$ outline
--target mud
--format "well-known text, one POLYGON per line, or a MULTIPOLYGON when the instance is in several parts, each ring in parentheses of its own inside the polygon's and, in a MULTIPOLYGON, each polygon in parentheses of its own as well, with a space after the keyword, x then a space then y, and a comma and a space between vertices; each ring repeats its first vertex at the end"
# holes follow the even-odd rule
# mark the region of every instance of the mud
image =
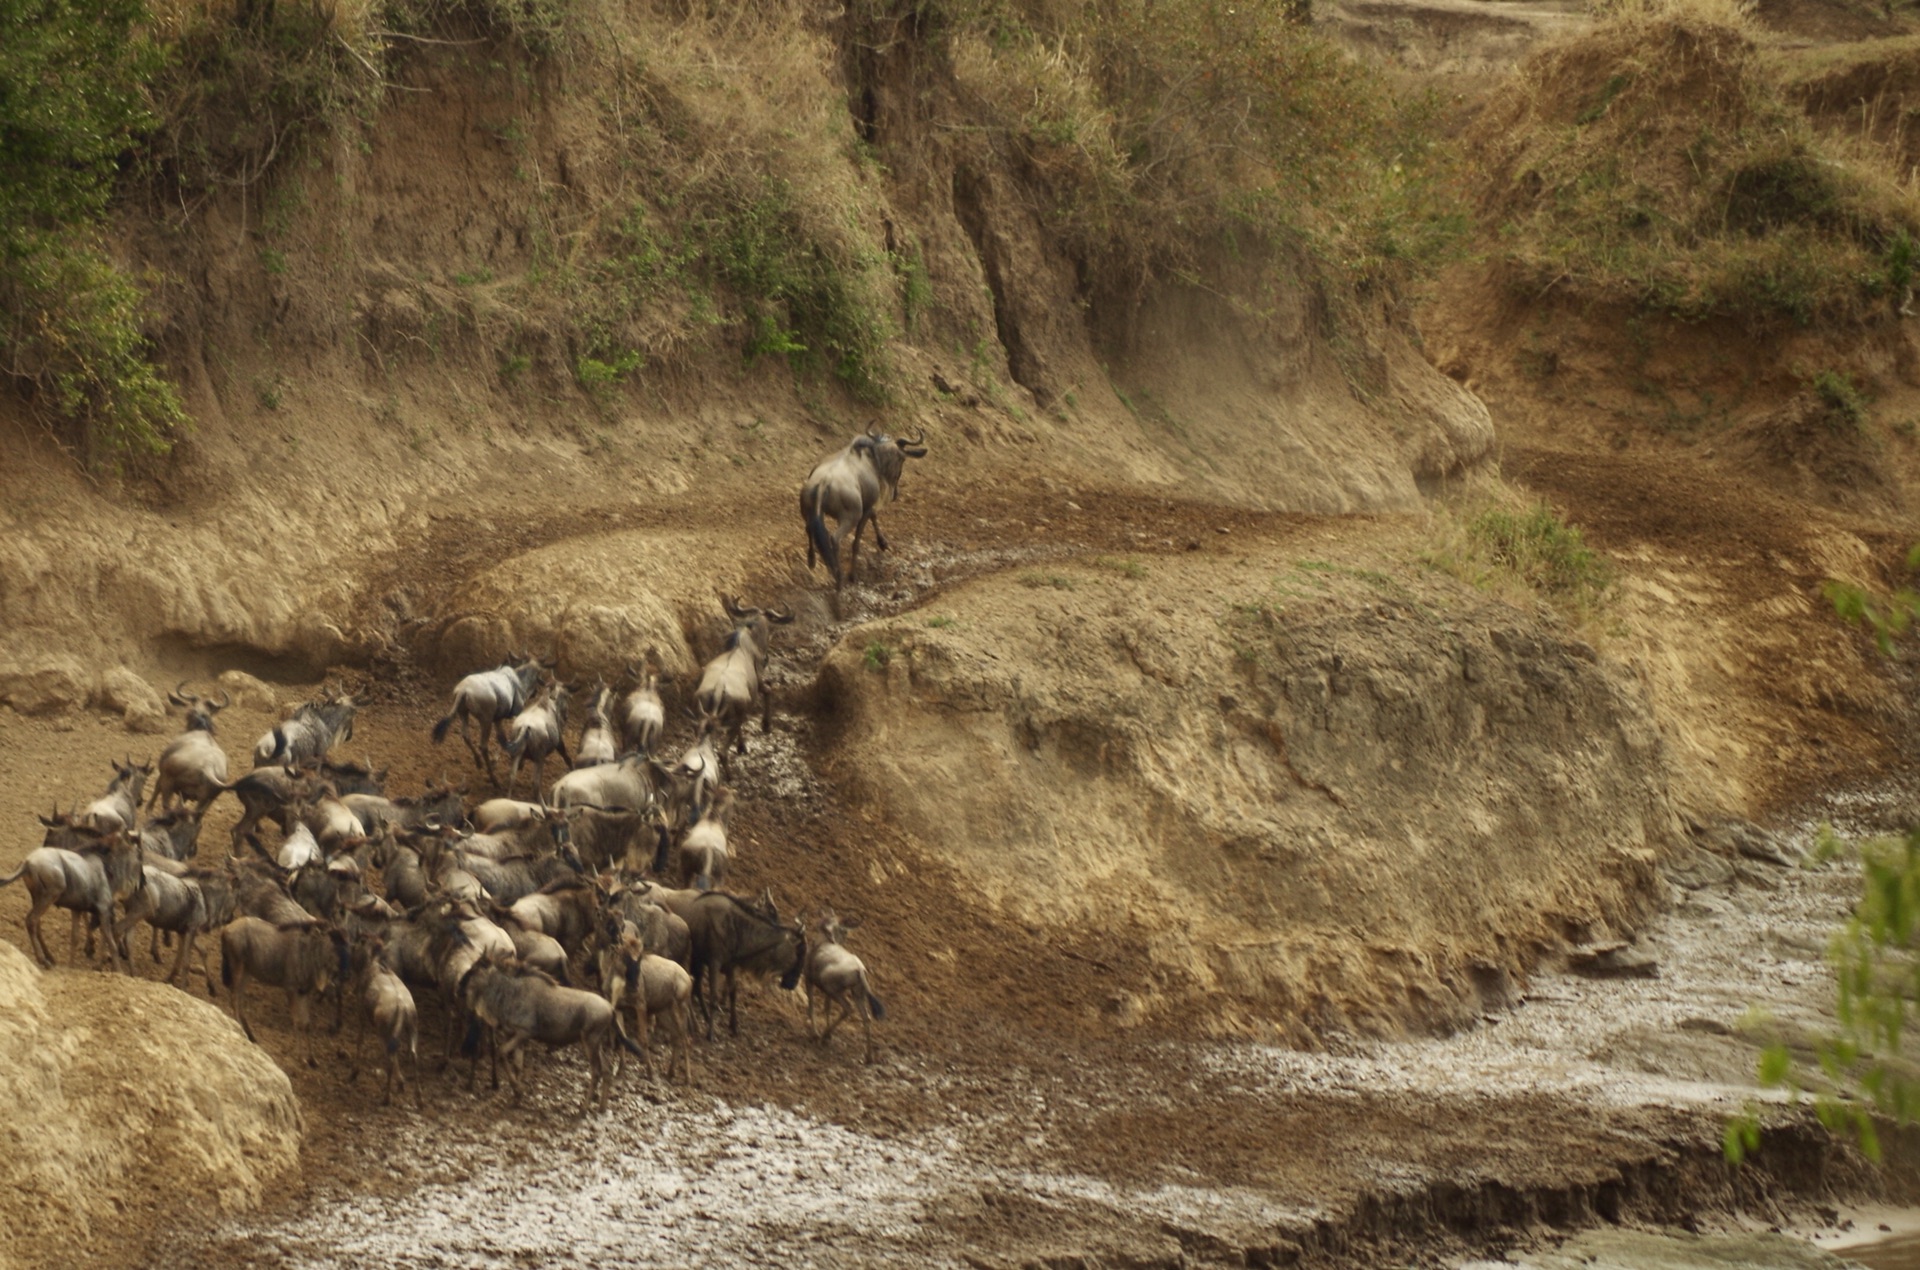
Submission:
POLYGON ((957 1032, 916 1008, 893 1011, 880 1066, 861 1070, 845 1046, 824 1055, 805 1039, 799 1002, 765 991, 751 1000, 741 1038, 701 1047, 699 1090, 662 1097, 625 1082, 609 1115, 573 1119, 584 1068, 576 1058, 555 1062, 522 1108, 431 1077, 429 1113, 377 1110, 324 1075, 301 1079, 301 1095, 324 1123, 301 1195, 202 1237, 161 1237, 146 1252, 158 1264, 333 1264, 371 1260, 426 1266, 778 1259, 799 1264, 1027 1264, 1067 1256, 1105 1263, 1421 1264, 1529 1238, 1545 1224, 1733 1220, 1734 1211, 1786 1214, 1825 1193, 1873 1188, 1862 1165, 1828 1142, 1781 1127, 1757 1168, 1733 1175, 1717 1163, 1720 1125, 1754 1098, 1752 1001, 1770 1000, 1778 1024, 1817 1022, 1831 989, 1820 949, 1853 884, 1845 865, 1806 869, 1729 865, 1696 860, 1670 914, 1648 925, 1638 945, 1659 960, 1657 979, 1540 974, 1513 1008, 1449 1039, 1346 1044, 1322 1054, 1164 1033, 1066 1039, 1041 1020, 996 1017, 987 1001, 947 1004, 971 1016, 957 1032))

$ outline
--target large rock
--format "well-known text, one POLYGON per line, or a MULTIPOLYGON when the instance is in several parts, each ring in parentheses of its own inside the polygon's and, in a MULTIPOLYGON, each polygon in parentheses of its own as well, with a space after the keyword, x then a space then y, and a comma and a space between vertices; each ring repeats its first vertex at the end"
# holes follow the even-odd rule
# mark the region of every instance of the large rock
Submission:
POLYGON ((120 713, 128 730, 140 733, 157 733, 166 730, 168 721, 165 700, 146 680, 125 666, 115 666, 103 673, 95 698, 105 708, 120 713))
POLYGON ((924 846, 960 869, 978 893, 1029 922, 1084 925, 1136 942, 1171 1002, 1204 991, 1225 1020, 1244 1007, 1308 1036, 1328 1026, 1375 1031, 1446 1028, 1502 1002, 1544 949, 1628 933, 1654 902, 1657 859, 1680 842, 1657 734, 1636 686, 1575 639, 1443 579, 1401 582, 1359 570, 1255 556, 1235 562, 1189 555, 1177 562, 1098 562, 976 582, 940 596, 937 627, 921 612, 849 632, 820 671, 841 775, 924 846))
POLYGON ((0 1140, 0 1267, 84 1263, 89 1238, 109 1223, 202 1196, 231 1209, 257 1204, 269 1184, 296 1164, 303 1131, 298 1105, 286 1075, 215 1006, 160 983, 88 971, 39 972, 12 944, 0 945, 0 1140))

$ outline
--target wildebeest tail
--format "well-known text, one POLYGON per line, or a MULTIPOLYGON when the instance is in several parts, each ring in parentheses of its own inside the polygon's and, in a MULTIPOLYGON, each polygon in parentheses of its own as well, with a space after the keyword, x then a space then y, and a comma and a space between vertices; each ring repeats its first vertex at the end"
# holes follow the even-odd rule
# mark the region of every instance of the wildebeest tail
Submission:
POLYGON ((819 486, 809 491, 812 504, 805 509, 806 527, 812 551, 817 552, 828 568, 829 573, 837 577, 837 545, 827 530, 821 508, 825 486, 819 486))
POLYGON ((868 1006, 873 1020, 883 1020, 885 1016, 885 1009, 881 1000, 872 991, 863 972, 861 986, 865 993, 868 1006))
POLYGON ((634 1055, 645 1058, 645 1052, 628 1036, 618 1013, 613 1016, 613 1028, 619 1043, 634 1055))
POLYGON ((14 872, 0 879, 0 887, 3 887, 20 879, 27 872, 27 866, 24 861, 14 872))
POLYGON ((435 724, 431 733, 433 742, 437 744, 444 742, 446 736, 456 717, 456 713, 450 713, 435 724))

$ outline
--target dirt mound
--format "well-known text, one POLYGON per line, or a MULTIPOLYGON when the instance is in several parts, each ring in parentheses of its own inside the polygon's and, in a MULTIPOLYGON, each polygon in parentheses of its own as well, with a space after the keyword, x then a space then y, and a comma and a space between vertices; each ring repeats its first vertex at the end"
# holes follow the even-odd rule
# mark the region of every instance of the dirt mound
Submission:
POLYGON ((1810 502, 1876 510, 1891 510, 1897 500, 1877 445, 1865 426, 1864 409, 1832 400, 1818 392, 1803 392, 1739 430, 1732 443, 1755 463, 1756 469, 1785 491, 1810 502))
POLYGON ((245 1208, 260 1202, 267 1186, 296 1164, 303 1132, 300 1112, 287 1077, 214 1006, 156 982, 92 973, 40 973, 12 944, 0 943, 0 1102, 8 1108, 0 1133, 0 1189, 9 1199, 0 1210, 0 1266, 72 1263, 91 1237, 113 1222, 149 1223, 208 1194, 221 1209, 245 1208))
POLYGON ((1122 1002, 1122 1017, 1207 994, 1209 1026, 1233 1025, 1236 1010, 1279 1020, 1290 1035, 1446 1028, 1507 1001, 1538 956, 1564 941, 1633 929, 1654 897, 1655 860, 1677 840, 1657 734, 1640 696, 1577 641, 1459 588, 1258 549, 1235 561, 1190 556, 1178 566, 1094 557, 1055 569, 981 581, 944 595, 934 612, 870 624, 846 636, 821 669, 820 688, 833 711, 834 773, 1021 921, 1100 926, 1139 921, 1163 999, 1122 1002))
POLYGON ((1821 49, 1793 86, 1793 97, 1823 126, 1848 135, 1866 137, 1888 148, 1905 168, 1920 163, 1920 138, 1912 130, 1912 116, 1920 107, 1920 44, 1910 38, 1897 41, 1876 41, 1839 49, 1821 49))

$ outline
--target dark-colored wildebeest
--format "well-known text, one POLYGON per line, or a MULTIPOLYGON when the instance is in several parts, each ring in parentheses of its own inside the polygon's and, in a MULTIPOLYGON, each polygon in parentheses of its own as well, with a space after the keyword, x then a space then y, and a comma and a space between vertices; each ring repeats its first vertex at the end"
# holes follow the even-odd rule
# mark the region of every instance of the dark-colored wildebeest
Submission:
POLYGON ((682 912, 690 930, 692 947, 691 968, 695 996, 705 1016, 707 1038, 711 1040, 721 981, 724 976, 730 1031, 737 1035, 737 975, 742 971, 759 976, 780 975, 780 988, 791 991, 799 981, 804 968, 807 944, 800 926, 782 922, 770 895, 764 893, 756 904, 726 892, 704 892, 682 912))

